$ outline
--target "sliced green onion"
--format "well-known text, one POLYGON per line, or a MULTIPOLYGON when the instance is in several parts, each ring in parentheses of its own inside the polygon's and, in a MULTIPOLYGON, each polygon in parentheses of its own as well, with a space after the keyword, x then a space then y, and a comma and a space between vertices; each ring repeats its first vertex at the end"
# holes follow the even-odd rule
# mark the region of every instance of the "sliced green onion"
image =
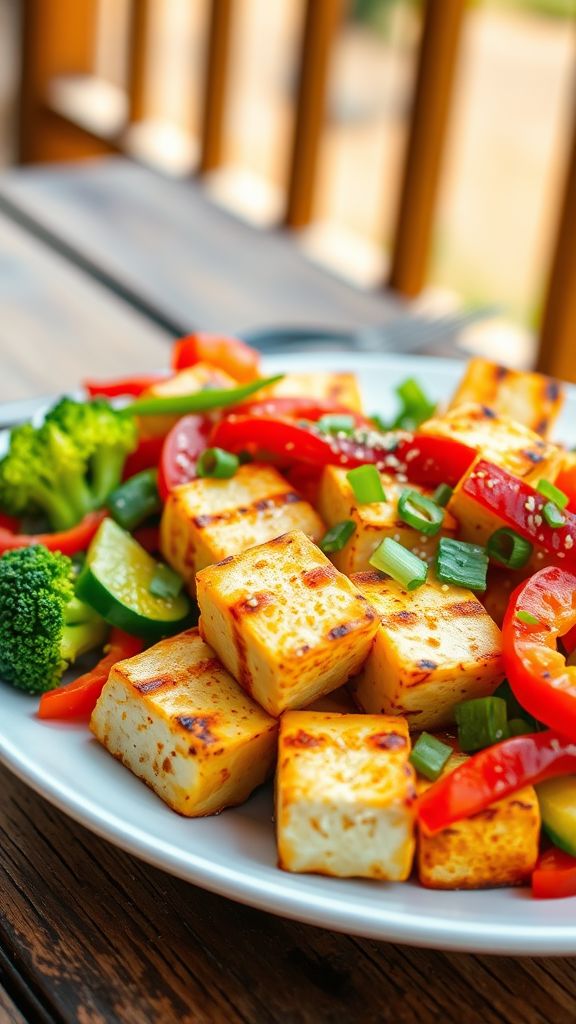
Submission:
POLYGON ((484 591, 486 587, 487 568, 489 560, 484 548, 476 545, 443 537, 439 542, 436 563, 436 576, 442 582, 468 588, 472 590, 484 591))
POLYGON ((136 474, 120 485, 108 496, 107 507, 113 519, 124 529, 130 532, 151 516, 161 511, 161 503, 157 488, 157 470, 149 469, 136 474))
POLYGON ((216 388, 206 388, 184 395, 144 396, 135 399, 123 409, 127 414, 148 415, 176 415, 180 416, 190 413, 199 412, 238 404, 258 391, 281 380, 284 376, 280 374, 272 377, 260 379, 240 386, 228 389, 216 388))
POLYGON ((323 416, 318 420, 316 425, 321 431, 329 433, 344 433, 349 434, 353 432, 356 426, 356 422, 354 417, 350 415, 340 414, 328 414, 323 416))
POLYGON ((533 545, 511 528, 503 527, 496 530, 490 537, 487 543, 486 550, 489 557, 500 564, 510 569, 518 569, 526 565, 533 552, 533 545))
POLYGON ((432 500, 441 507, 445 507, 450 500, 453 494, 453 488, 442 482, 436 489, 433 495, 432 500))
POLYGON ((553 528, 558 528, 565 525, 565 518, 560 508, 552 502, 548 501, 544 505, 542 509, 542 515, 549 526, 553 528))
POLYGON ((352 536, 356 529, 356 524, 351 520, 346 520, 336 524, 329 529, 321 540, 319 545, 322 551, 327 554, 341 551, 352 536))
POLYGON ((513 737, 532 733, 536 731, 533 725, 527 720, 520 718, 508 719, 508 736, 513 737))
POLYGON ((206 478, 227 479, 234 476, 239 466, 240 462, 239 457, 220 448, 216 447, 207 449, 201 454, 197 462, 196 470, 197 476, 206 478))
POLYGON ((375 551, 369 561, 371 566, 386 573, 407 590, 412 591, 424 584, 427 578, 428 564, 397 542, 390 538, 385 538, 375 551))
POLYGON ((472 752, 482 749, 498 742, 507 736, 507 708, 506 703, 503 699, 492 696, 465 701, 455 707, 455 715, 458 728, 458 741, 462 752, 472 752))
POLYGON ((414 746, 409 759, 418 773, 433 781, 438 778, 453 752, 452 748, 427 732, 423 732, 414 746))
POLYGON ((168 566, 162 563, 158 563, 152 577, 148 588, 150 593, 154 596, 165 599, 176 598, 182 590, 183 586, 183 580, 177 573, 168 566))
POLYGON ((565 493, 544 478, 537 483, 536 490, 560 509, 564 509, 568 503, 569 499, 565 493))
POLYGON ((402 403, 403 407, 392 426, 413 429, 432 416, 436 407, 428 398, 417 381, 413 378, 407 378, 395 390, 402 403))
POLYGON ((351 470, 347 474, 347 478, 352 488, 355 497, 359 504, 366 504, 374 502, 381 502, 387 500, 382 484, 379 472, 374 465, 363 465, 351 470))
POLYGON ((401 519, 409 525, 413 527, 426 536, 434 536, 441 529, 444 518, 444 511, 429 498, 414 490, 407 489, 403 491, 398 502, 398 512, 401 519))
POLYGON ((539 619, 528 611, 520 609, 516 611, 516 618, 524 624, 538 626, 542 625, 539 619))

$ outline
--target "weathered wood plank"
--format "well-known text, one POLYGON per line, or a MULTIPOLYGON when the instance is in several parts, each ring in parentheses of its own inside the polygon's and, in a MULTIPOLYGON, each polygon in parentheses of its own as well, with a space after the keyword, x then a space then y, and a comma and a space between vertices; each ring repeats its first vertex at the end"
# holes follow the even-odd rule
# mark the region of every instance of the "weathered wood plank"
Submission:
POLYGON ((5 991, 0 985, 0 1020, 5 1024, 26 1024, 25 1019, 5 991))
POLYGON ((3 175, 0 192, 126 285, 141 293, 185 327, 202 326, 206 329, 231 330, 277 324, 320 324, 326 326, 356 326, 387 321, 401 307, 382 293, 359 291, 309 262, 289 237, 280 231, 259 231, 212 204, 197 183, 168 181, 146 169, 117 157, 75 165, 27 169, 3 175))
POLYGON ((276 1022, 370 1024, 388 1020, 434 1024, 440 1019, 450 1024, 539 1024, 573 1017, 572 961, 517 961, 415 950, 350 938, 275 918, 204 892, 142 864, 86 832, 0 769, 0 889, 2 896, 0 943, 9 955, 18 956, 21 970, 32 979, 57 1020, 138 1024, 145 1020, 207 1024, 272 1024, 276 1022))
POLYGON ((55 389, 74 388, 83 376, 118 375, 125 371, 152 370, 166 363, 168 335, 120 300, 0 215, 0 400, 39 394, 55 389))

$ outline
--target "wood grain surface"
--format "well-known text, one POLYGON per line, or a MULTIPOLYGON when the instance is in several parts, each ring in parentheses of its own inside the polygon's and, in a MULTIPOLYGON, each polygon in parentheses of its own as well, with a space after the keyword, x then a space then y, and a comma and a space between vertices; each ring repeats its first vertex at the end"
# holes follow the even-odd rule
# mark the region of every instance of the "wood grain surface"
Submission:
MULTIPOLYGON (((356 939, 283 920, 212 895, 140 863, 76 825, 0 767, 0 1024, 214 1024, 437 1024, 564 1024, 576 1020, 573 959, 519 959, 439 953, 356 939)), ((0 395, 52 391, 88 372, 106 374, 134 367, 151 368, 164 353, 167 334, 114 294, 30 235, 0 218, 0 395)), ((258 287, 266 304, 267 281, 251 282, 250 304, 255 307, 258 287)), ((335 281, 329 277, 316 308, 324 308, 335 281)), ((118 212, 124 207, 125 195, 115 201, 118 212)), ((296 290, 299 272, 287 291, 296 290)))

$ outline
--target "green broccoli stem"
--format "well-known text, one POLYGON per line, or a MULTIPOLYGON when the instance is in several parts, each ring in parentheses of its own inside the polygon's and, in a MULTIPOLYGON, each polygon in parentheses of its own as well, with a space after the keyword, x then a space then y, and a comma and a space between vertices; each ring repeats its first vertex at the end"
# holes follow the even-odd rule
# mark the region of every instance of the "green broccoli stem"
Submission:
POLYGON ((64 611, 64 621, 66 626, 73 626, 81 624, 87 624, 94 621, 101 622, 101 617, 94 609, 75 596, 66 604, 64 611))
POLYGON ((121 481, 126 455, 125 449, 115 448, 111 446, 102 446, 91 458, 92 493, 95 507, 100 507, 104 505, 110 493, 117 488, 121 481))
POLYGON ((39 481, 35 481, 30 490, 31 497, 34 501, 46 514, 53 529, 57 531, 70 529, 83 517, 84 513, 79 515, 78 511, 67 495, 49 487, 39 481))
POLYGON ((95 507, 95 504, 91 490, 83 476, 77 473, 63 473, 60 478, 60 486, 71 509, 73 516, 73 524, 77 523, 95 507))
POLYGON ((62 660, 66 665, 70 665, 81 655, 103 644, 105 640, 107 629, 106 623, 102 619, 78 624, 66 625, 63 630, 60 648, 62 660))

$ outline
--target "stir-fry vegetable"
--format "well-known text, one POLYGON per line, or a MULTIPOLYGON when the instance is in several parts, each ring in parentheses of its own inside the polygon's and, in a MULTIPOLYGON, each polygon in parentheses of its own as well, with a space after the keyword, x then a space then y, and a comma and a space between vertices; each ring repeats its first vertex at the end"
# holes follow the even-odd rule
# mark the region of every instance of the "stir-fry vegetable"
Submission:
POLYGON ((93 710, 107 680, 111 669, 117 662, 135 656, 143 649, 143 641, 116 628, 112 628, 108 641, 104 649, 104 655, 93 669, 83 674, 68 684, 58 687, 43 694, 40 700, 38 714, 41 719, 62 719, 88 718, 93 710))

